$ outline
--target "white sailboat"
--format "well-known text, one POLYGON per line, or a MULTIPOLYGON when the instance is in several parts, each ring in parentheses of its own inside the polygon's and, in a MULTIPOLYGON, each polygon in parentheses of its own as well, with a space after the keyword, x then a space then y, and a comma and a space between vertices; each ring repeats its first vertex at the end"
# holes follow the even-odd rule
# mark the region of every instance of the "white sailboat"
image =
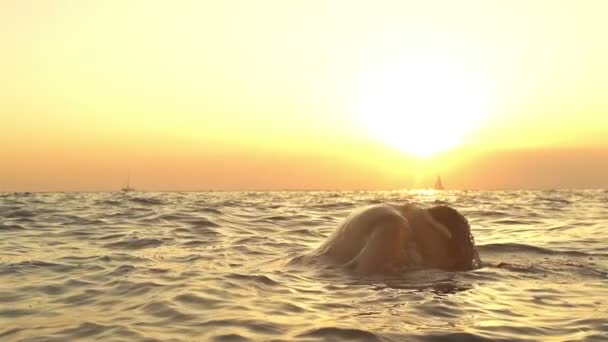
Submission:
POLYGON ((130 172, 129 172, 126 184, 121 190, 123 192, 132 192, 136 191, 135 188, 131 187, 130 184, 130 172))
POLYGON ((434 186, 435 191, 436 190, 443 190, 445 189, 442 183, 441 177, 439 176, 438 175, 434 186))

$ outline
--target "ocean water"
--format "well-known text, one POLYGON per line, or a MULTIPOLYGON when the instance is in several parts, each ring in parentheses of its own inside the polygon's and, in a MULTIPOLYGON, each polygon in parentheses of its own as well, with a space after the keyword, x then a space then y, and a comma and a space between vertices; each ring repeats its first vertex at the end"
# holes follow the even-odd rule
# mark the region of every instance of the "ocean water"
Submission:
POLYGON ((132 193, 0 193, 0 341, 60 341, 83 340, 124 341, 278 341, 359 340, 363 341, 492 340, 528 340, 549 341, 608 340, 608 191, 554 191, 488 191, 288 192, 132 193), (401 203, 407 199, 427 204, 446 203, 460 210, 469 219, 484 266, 468 273, 420 270, 389 277, 362 277, 334 268, 297 262, 298 257, 314 250, 353 209, 381 202, 401 203))

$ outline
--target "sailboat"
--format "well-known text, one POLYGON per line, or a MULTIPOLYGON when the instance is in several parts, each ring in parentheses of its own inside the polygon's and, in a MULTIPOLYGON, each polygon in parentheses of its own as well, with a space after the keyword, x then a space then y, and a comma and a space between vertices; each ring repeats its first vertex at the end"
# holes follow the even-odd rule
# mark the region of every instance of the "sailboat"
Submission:
POLYGON ((434 187, 435 190, 443 190, 445 189, 442 183, 441 177, 439 176, 437 176, 436 181, 434 187))
POLYGON ((130 172, 129 172, 127 180, 126 186, 125 186, 120 190, 123 192, 132 192, 136 191, 135 188, 131 187, 130 184, 130 172))

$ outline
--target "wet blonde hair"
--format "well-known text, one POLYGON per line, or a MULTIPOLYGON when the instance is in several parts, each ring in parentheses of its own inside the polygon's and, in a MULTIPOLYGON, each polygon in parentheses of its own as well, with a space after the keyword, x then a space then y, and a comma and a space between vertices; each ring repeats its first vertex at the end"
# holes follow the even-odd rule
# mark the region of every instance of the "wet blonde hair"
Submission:
POLYGON ((447 253, 450 260, 447 260, 443 268, 451 270, 468 270, 477 268, 481 266, 481 262, 477 251, 475 247, 475 243, 468 220, 460 213, 456 210, 446 205, 440 205, 427 209, 428 213, 437 221, 443 225, 449 230, 451 237, 447 249, 447 253))

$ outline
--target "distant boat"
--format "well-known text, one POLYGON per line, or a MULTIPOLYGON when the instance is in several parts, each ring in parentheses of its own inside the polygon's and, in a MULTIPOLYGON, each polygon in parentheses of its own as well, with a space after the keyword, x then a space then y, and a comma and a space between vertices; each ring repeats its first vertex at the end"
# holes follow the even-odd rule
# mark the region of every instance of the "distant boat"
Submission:
POLYGON ((434 186, 435 191, 436 190, 443 190, 445 189, 442 183, 441 177, 439 176, 438 175, 434 186))
POLYGON ((136 189, 130 186, 130 172, 129 172, 126 184, 121 190, 123 192, 132 192, 136 191, 136 189))

